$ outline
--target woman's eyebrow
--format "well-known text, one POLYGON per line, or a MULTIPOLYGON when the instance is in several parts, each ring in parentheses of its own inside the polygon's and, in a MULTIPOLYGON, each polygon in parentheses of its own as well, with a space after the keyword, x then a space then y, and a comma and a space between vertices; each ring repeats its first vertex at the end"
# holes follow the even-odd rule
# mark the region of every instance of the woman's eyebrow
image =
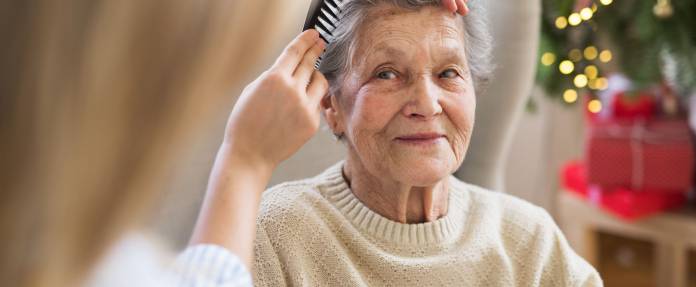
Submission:
POLYGON ((390 58, 400 58, 402 59, 406 57, 406 53, 401 49, 393 47, 389 45, 378 45, 369 50, 369 58, 372 58, 374 56, 380 56, 384 55, 390 58))
POLYGON ((449 62, 452 62, 464 65, 467 62, 464 53, 456 52, 452 52, 454 53, 447 53, 443 54, 443 59, 444 59, 449 62))
POLYGON ((438 59, 443 60, 447 62, 452 62, 464 65, 467 62, 466 59, 465 49, 462 47, 446 47, 436 54, 438 59))

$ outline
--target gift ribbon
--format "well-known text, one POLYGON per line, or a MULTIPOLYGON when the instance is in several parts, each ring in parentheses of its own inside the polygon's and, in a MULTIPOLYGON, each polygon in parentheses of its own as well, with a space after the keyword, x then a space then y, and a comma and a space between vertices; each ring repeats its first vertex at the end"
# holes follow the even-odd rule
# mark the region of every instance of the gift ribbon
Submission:
POLYGON ((644 160, 642 156, 643 148, 641 141, 646 133, 646 129, 642 121, 632 126, 631 131, 630 145, 632 157, 632 174, 631 178, 632 188, 635 190, 639 190, 643 186, 644 172, 644 160))
POLYGON ((588 200, 593 204, 597 206, 601 206, 602 194, 602 189, 598 186, 594 185, 590 185, 587 190, 588 194, 588 200))

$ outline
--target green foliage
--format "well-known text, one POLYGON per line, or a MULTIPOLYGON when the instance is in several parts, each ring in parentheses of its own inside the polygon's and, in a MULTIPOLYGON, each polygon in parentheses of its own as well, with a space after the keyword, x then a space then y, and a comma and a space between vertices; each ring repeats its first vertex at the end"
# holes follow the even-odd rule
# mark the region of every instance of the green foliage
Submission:
POLYGON ((572 79, 585 65, 592 64, 600 66, 600 73, 606 75, 611 66, 584 59, 576 64, 576 71, 570 75, 563 75, 559 72, 558 63, 567 58, 570 50, 575 48, 582 49, 590 45, 596 46, 609 42, 607 46, 598 49, 610 49, 613 53, 615 63, 618 70, 632 80, 638 89, 659 83, 666 79, 676 85, 679 91, 685 94, 696 89, 696 0, 671 0, 673 15, 663 18, 657 17, 653 11, 656 1, 644 0, 614 0, 612 4, 605 6, 596 1, 597 10, 590 21, 584 21, 578 26, 569 26, 564 29, 559 29, 554 25, 558 16, 566 17, 575 11, 576 0, 542 0, 544 10, 541 28, 542 33, 539 51, 539 56, 546 52, 552 52, 558 57, 552 66, 538 65, 536 81, 553 97, 560 97, 563 89, 574 88, 572 79), (672 75, 665 75, 665 58, 674 64, 672 75))

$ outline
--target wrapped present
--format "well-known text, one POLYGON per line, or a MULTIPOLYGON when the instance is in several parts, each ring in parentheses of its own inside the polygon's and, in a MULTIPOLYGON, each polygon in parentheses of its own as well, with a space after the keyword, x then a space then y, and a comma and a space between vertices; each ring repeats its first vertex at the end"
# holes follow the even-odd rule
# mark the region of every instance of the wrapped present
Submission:
POLYGON ((611 188, 618 187, 628 187, 634 190, 642 190, 649 189, 670 192, 687 192, 692 185, 692 176, 694 172, 694 150, 692 137, 687 122, 679 120, 626 121, 612 120, 598 120, 590 128, 586 144, 587 170, 589 183, 611 188))
POLYGON ((587 179, 587 170, 585 165, 580 162, 570 162, 564 166, 561 176, 561 181, 564 188, 568 191, 576 194, 606 211, 624 220, 631 221, 643 218, 672 209, 678 208, 686 204, 688 198, 686 193, 667 192, 663 190, 634 190, 627 188, 620 187, 612 188, 604 188, 597 185, 588 184, 587 179))
POLYGON ((588 188, 587 183, 587 174, 585 165, 579 161, 571 161, 564 166, 561 171, 561 184, 565 189, 576 192, 583 196, 587 195, 588 188))
POLYGON ((592 184, 587 191, 587 198, 592 202, 599 205, 604 209, 621 218, 628 220, 635 220, 683 206, 687 201, 687 195, 684 193, 674 193, 664 192, 657 190, 645 190, 637 191, 626 188, 617 188, 608 190, 592 184))

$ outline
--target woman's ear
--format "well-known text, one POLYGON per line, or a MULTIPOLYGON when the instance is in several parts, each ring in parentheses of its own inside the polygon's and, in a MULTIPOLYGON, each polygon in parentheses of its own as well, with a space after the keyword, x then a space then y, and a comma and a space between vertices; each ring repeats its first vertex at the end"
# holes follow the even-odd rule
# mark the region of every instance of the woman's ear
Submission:
POLYGON ((343 120, 342 115, 337 98, 334 93, 330 92, 322 98, 322 99, 320 104, 327 122, 334 134, 344 134, 343 120))

